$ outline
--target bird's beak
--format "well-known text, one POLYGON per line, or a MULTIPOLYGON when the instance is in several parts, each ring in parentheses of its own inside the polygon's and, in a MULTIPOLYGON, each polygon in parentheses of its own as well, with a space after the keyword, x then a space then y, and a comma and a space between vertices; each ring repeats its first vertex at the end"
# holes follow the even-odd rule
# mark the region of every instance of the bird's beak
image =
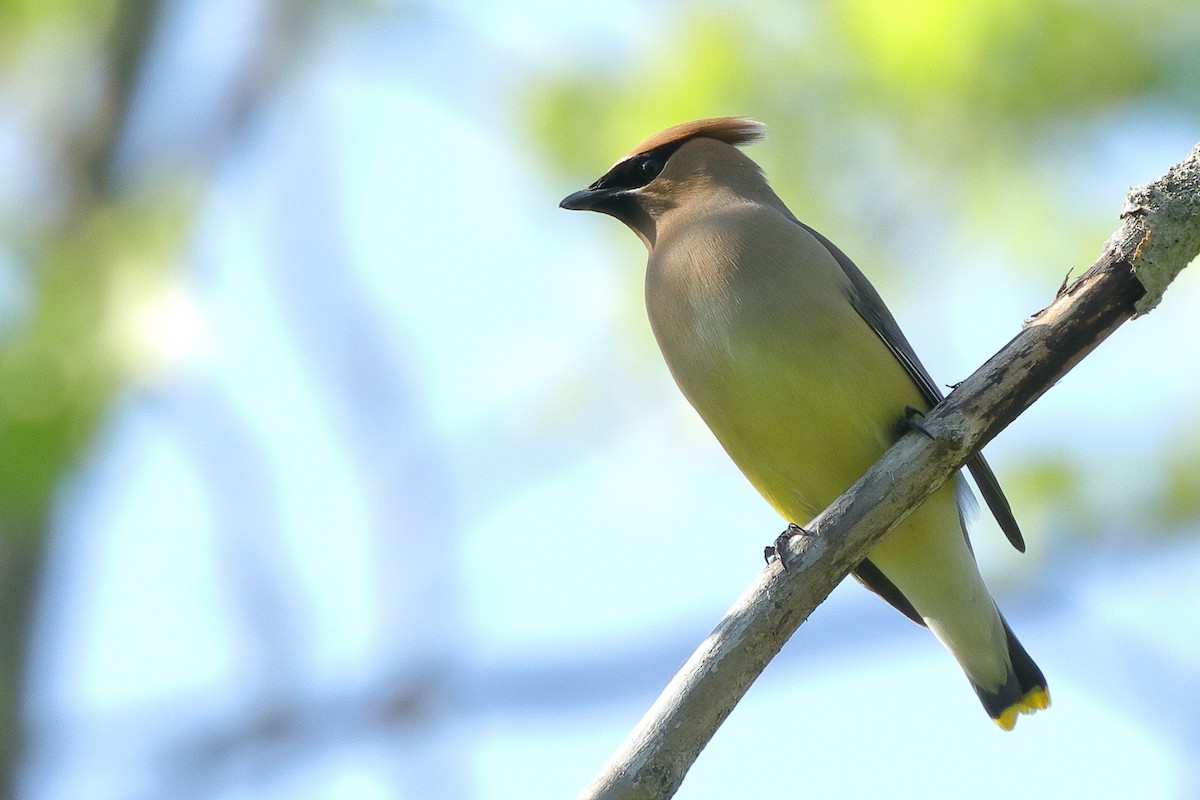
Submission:
POLYGON ((560 208, 571 210, 594 210, 599 203, 613 194, 612 190, 589 188, 570 194, 560 202, 560 208))

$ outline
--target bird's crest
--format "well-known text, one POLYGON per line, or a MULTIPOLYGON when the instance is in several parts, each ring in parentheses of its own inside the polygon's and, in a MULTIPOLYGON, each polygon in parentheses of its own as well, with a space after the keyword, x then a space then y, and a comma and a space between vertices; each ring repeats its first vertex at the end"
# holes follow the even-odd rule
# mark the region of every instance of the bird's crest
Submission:
POLYGON ((717 117, 691 121, 672 126, 649 137, 630 151, 626 157, 648 152, 672 143, 677 146, 690 139, 701 137, 711 138, 733 145, 739 145, 757 142, 765 137, 765 125, 748 117, 717 117))

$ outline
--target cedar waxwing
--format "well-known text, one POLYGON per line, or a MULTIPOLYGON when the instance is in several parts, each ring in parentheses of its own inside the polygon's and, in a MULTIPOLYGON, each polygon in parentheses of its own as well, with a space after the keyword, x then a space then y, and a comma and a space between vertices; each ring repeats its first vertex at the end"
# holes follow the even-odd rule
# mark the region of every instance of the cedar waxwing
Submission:
MULTIPOLYGON (((845 254, 819 233, 798 220, 768 185, 759 167, 736 147, 761 139, 764 126, 749 118, 714 118, 676 125, 643 141, 588 188, 563 199, 561 208, 602 212, 627 224, 649 248, 645 293, 651 327, 677 385, 753 485, 788 522, 807 523, 855 481, 896 441, 907 406, 926 412, 943 397, 874 288, 845 254)), ((948 482, 905 519, 854 570, 856 578, 918 624, 926 625, 958 661, 990 716, 1006 731, 1014 727, 1018 716, 1050 705, 1046 680, 1001 616, 978 570, 965 530, 965 509, 974 501, 960 476, 948 482)), ((967 463, 988 505, 1013 545, 1023 552, 1024 543, 1006 498, 982 455, 967 463)))

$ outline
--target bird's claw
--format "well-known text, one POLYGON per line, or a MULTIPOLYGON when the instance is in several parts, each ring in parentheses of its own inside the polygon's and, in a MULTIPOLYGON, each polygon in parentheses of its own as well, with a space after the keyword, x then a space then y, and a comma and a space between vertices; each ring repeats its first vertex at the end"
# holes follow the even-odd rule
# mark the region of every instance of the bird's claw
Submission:
POLYGON ((764 548, 764 560, 769 565, 774 558, 778 560, 784 572, 788 571, 785 555, 787 542, 792 538, 799 535, 810 535, 808 531, 793 523, 789 523, 787 528, 775 539, 773 545, 769 545, 764 548))
POLYGON ((909 405, 904 408, 904 417, 897 424, 897 432, 902 435, 907 432, 915 430, 921 433, 931 440, 936 438, 926 427, 922 421, 926 414, 914 406, 909 405))

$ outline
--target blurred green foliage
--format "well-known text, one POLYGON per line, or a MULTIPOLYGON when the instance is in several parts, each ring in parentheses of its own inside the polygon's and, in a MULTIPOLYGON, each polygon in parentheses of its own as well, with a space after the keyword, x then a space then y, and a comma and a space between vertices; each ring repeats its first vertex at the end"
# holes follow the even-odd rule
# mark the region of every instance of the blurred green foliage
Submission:
POLYGON ((117 0, 95 0, 83 4, 69 0, 0 0, 0 62, 10 66, 13 60, 25 54, 25 46, 32 37, 58 32, 77 31, 84 29, 103 30, 113 17, 117 0))
POLYGON ((8 264, 28 290, 0 331, 0 492, 0 533, 6 536, 40 537, 56 485, 87 444, 118 383, 122 367, 110 333, 114 280, 129 269, 146 269, 152 258, 133 258, 133 253, 164 252, 164 239, 178 240, 178 229, 165 236, 162 219, 173 205, 159 197, 134 199, 114 195, 108 183, 114 144, 123 123, 137 67, 145 47, 144 32, 155 5, 147 2, 82 4, 0 1, 0 37, 5 45, 0 78, 19 102, 15 116, 56 171, 44 184, 52 188, 46 204, 17 205, 0 223, 12 243, 8 264))
POLYGON ((941 236, 960 236, 1005 250, 1015 265, 1039 255, 1050 264, 1089 263, 1097 252, 1096 231, 1058 196, 1058 176, 1047 165, 1047 152, 1083 168, 1109 120, 1141 105, 1168 106, 1183 114, 1200 117, 1200 5, 1184 0, 1156 0, 1141 4, 1005 1, 977 4, 940 0, 903 0, 893 3, 838 0, 827 4, 773 2, 680 6, 676 15, 656 22, 655 45, 604 75, 593 71, 559 74, 534 87, 528 98, 528 116, 542 149, 557 168, 588 181, 604 168, 597 158, 614 157, 655 130, 691 118, 745 113, 770 122, 770 140, 754 152, 797 215, 846 239, 859 229, 873 234, 847 243, 862 260, 880 261, 880 236, 904 236, 915 217, 945 220, 941 236), (996 236, 997 220, 1004 220, 1003 236, 996 236))
POLYGON ((140 303, 154 301, 130 291, 130 286, 152 287, 174 271, 187 207, 160 186, 141 194, 115 185, 112 162, 159 6, 149 0, 84 3, 32 0, 0 0, 0 86, 9 102, 5 121, 12 151, 27 155, 42 173, 36 177, 42 191, 27 195, 9 185, 0 211, 6 295, 0 325, 0 599, 6 611, 0 619, 0 793, 10 795, 25 736, 18 701, 23 692, 27 649, 54 497, 64 479, 85 452, 116 393, 140 368, 122 318, 140 303))
POLYGON ((1179 439, 1164 460, 1163 496, 1155 499, 1151 511, 1155 512, 1152 517, 1160 527, 1171 529, 1185 525, 1200 518, 1200 426, 1179 439))
POLYGON ((0 461, 0 518, 11 533, 39 531, 62 473, 90 442, 93 430, 118 387, 138 369, 116 323, 130 308, 124 287, 131 283, 152 286, 157 278, 176 268, 175 252, 181 237, 184 206, 155 197, 115 200, 93 208, 84 219, 28 254, 25 266, 33 283, 32 307, 20 326, 0 338, 0 450, 6 457, 0 461))
POLYGON ((866 98, 884 107, 902 122, 931 123, 940 128, 952 120, 966 126, 949 138, 951 143, 985 142, 1029 124, 1038 125, 1064 115, 1080 116, 1099 112, 1162 85, 1167 78, 1163 58, 1144 45, 1148 28, 1159 22, 1154 4, 1139 5, 1136 21, 1100 4, 1006 0, 975 4, 944 0, 905 0, 890 3, 844 0, 836 4, 834 34, 858 55, 853 62, 861 67, 858 80, 866 98))

